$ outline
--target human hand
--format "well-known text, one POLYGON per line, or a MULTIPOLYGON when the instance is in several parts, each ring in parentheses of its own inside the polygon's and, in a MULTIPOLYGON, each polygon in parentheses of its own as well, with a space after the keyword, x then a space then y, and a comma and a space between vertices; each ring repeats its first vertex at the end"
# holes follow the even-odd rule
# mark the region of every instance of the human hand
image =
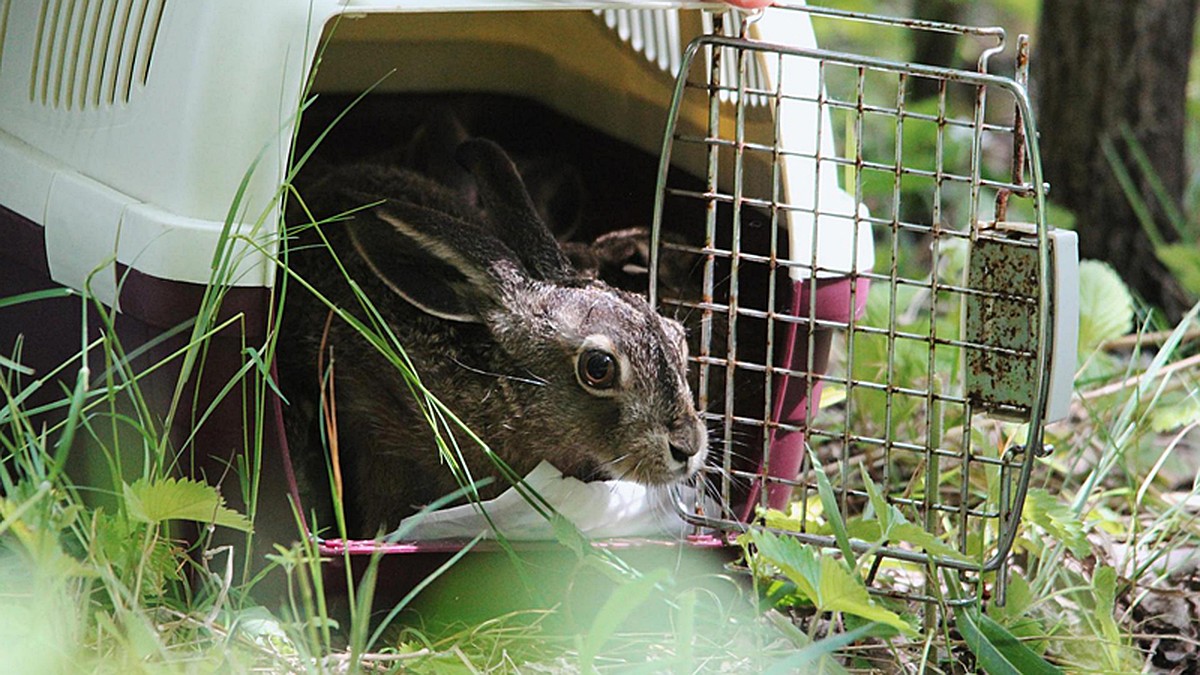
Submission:
POLYGON ((739 8, 752 10, 766 7, 772 4, 774 0, 726 0, 727 4, 729 4, 739 8))

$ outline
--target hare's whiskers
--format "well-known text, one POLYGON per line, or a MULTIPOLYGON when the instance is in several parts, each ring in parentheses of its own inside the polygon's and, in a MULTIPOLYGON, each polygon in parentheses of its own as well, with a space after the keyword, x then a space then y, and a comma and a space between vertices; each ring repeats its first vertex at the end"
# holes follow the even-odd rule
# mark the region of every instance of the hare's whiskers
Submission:
POLYGON ((528 377, 522 377, 483 370, 468 365, 453 357, 451 357, 452 362, 464 369, 474 373, 490 377, 529 384, 537 386, 546 386, 549 382, 532 374, 528 377))

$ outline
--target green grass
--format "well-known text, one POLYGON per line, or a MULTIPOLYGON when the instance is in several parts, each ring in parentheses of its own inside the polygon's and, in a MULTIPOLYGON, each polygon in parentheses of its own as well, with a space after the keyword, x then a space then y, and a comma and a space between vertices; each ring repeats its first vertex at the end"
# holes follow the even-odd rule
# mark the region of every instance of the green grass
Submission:
MULTIPOLYGON (((854 565, 824 571, 801 551, 754 559, 764 583, 756 588, 712 560, 683 575, 677 558, 633 564, 561 548, 559 565, 532 574, 557 576, 563 592, 519 593, 482 607, 472 594, 495 599, 500 589, 522 587, 521 561, 499 551, 488 565, 458 562, 458 580, 436 579, 398 624, 378 629, 371 616, 371 575, 358 590, 347 622, 326 604, 320 558, 308 541, 278 547, 269 558, 249 559, 256 533, 244 532, 241 551, 181 537, 180 522, 214 523, 217 529, 241 531, 258 517, 255 468, 261 461, 261 427, 248 425, 244 461, 233 466, 221 489, 247 496, 245 514, 229 510, 212 487, 173 479, 190 449, 173 447, 166 418, 141 389, 144 379, 173 362, 185 364, 184 379, 201 371, 214 334, 237 327, 237 320, 217 324, 213 306, 180 330, 187 344, 162 361, 146 362, 144 349, 127 352, 117 338, 107 309, 87 346, 103 369, 92 373, 73 358, 56 375, 69 385, 52 405, 31 411, 22 401, 53 380, 31 378, 17 350, 4 364, 2 426, 4 498, 0 505, 0 629, 4 663, 31 663, 33 670, 186 672, 209 669, 339 671, 363 668, 402 668, 425 672, 639 667, 650 655, 656 668, 787 668, 824 659, 836 647, 853 656, 847 664, 919 662, 949 670, 958 636, 936 626, 915 638, 886 637, 860 619, 906 617, 910 627, 923 628, 902 604, 881 614, 854 592, 854 565), (260 605, 254 591, 271 576, 282 580, 288 593, 281 604, 260 605), (792 558, 791 587, 780 587, 770 567, 792 558), (89 456, 90 475, 77 477, 68 468, 79 454, 89 456), (802 621, 800 630, 781 611, 826 619, 802 621), (50 408, 60 420, 45 426, 34 416, 50 408), (850 650, 837 637, 849 635, 860 645, 850 650)), ((1197 526, 1185 503, 1200 490, 1184 480, 1196 460, 1186 440, 1200 421, 1190 340, 1193 315, 1167 336, 1112 345, 1129 326, 1102 314, 1123 301, 1102 295, 1085 309, 1095 327, 1086 331, 1075 421, 1050 429, 1056 449, 1038 468, 1015 554, 1006 607, 989 604, 984 615, 1004 632, 976 617, 977 640, 1015 635, 1028 650, 1072 671, 1122 670, 1140 663, 1130 624, 1147 585, 1172 583, 1163 564, 1195 548, 1197 526)), ((222 391, 245 405, 246 419, 258 419, 270 388, 262 363, 270 359, 270 341, 245 347, 243 365, 222 391)), ((166 409, 193 407, 188 388, 172 386, 166 409)), ((4 301, 42 303, 60 291, 4 301)), ((211 405, 184 416, 203 424, 211 405)), ((900 521, 878 521, 895 538, 900 521)), ((982 662, 997 655, 976 644, 982 662)))

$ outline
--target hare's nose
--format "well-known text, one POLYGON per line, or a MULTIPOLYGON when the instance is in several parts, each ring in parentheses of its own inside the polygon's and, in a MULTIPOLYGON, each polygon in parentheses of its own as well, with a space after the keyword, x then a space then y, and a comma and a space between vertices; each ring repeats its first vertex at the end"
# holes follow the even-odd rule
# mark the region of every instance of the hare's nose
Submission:
POLYGON ((684 446, 674 443, 670 443, 669 448, 672 459, 682 464, 686 464, 689 458, 695 454, 697 448, 689 446, 684 446))
POLYGON ((703 458, 707 444, 705 428, 697 417, 678 421, 668 440, 670 456, 674 461, 687 466, 698 455, 703 458))

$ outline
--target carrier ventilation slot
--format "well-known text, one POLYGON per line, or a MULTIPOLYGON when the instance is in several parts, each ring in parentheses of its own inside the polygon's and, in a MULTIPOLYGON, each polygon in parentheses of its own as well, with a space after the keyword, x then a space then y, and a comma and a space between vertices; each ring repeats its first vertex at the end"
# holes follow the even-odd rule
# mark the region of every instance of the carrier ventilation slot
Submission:
POLYGON ((29 100, 50 107, 69 110, 105 107, 128 102, 136 86, 144 86, 147 82, 152 54, 167 0, 42 0, 30 76, 29 100))
POLYGON ((0 0, 0 71, 2 71, 3 65, 5 39, 7 35, 8 18, 11 5, 11 0, 0 0))
POLYGON ((662 70, 673 75, 678 72, 682 51, 678 13, 674 10, 647 10, 609 9, 607 10, 593 10, 595 14, 603 18, 606 25, 617 33, 618 37, 633 49, 662 70))
MULTIPOLYGON (((725 50, 720 63, 719 82, 724 85, 719 92, 719 100, 726 103, 736 103, 739 92, 729 87, 734 83, 739 82, 737 57, 733 50, 725 50)), ((745 89, 750 92, 763 92, 768 90, 767 83, 760 60, 754 57, 753 53, 744 53, 748 59, 744 81, 745 89)), ((735 9, 725 13, 719 28, 719 33, 727 37, 738 37, 743 15, 735 9)), ((761 94, 748 94, 747 104, 753 106, 768 105, 768 98, 761 94)), ((714 24, 712 15, 705 13, 704 18, 704 31, 712 35, 718 33, 718 28, 714 24)))
MULTIPOLYGON (((622 41, 661 70, 674 76, 678 74, 685 46, 682 42, 678 10, 643 10, 609 9, 605 10, 593 10, 622 41)), ((747 88, 753 91, 765 91, 766 79, 757 60, 748 62, 746 82, 747 88)), ((735 11, 725 12, 722 33, 735 38, 742 15, 735 11)), ((737 65, 734 59, 725 59, 721 65, 721 82, 736 82, 737 65)), ((768 102, 765 96, 758 95, 747 96, 747 102, 751 105, 764 105, 768 102)), ((704 32, 714 33, 712 17, 706 12, 703 19, 704 32)), ((736 99, 736 91, 722 91, 720 97, 723 102, 729 102, 736 99)))

